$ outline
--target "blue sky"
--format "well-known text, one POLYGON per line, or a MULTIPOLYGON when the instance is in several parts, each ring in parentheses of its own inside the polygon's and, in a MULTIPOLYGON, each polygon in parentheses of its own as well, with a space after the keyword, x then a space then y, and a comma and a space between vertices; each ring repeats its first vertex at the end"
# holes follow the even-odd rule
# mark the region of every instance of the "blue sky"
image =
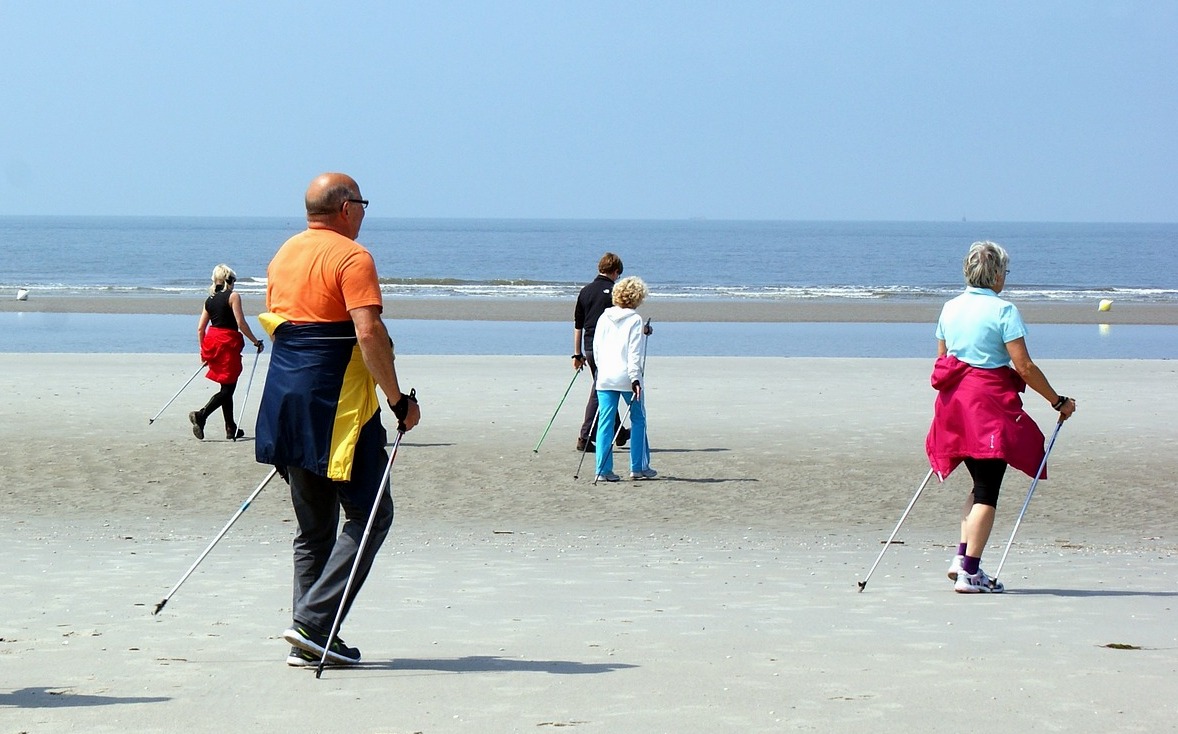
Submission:
POLYGON ((1178 2, 959 3, 955 2, 322 2, 39 2, 0 0, 0 42, 5 58, 0 97, 0 214, 298 215, 306 182, 321 170, 345 170, 358 178, 376 217, 672 218, 842 220, 1178 221, 1175 173, 1178 169, 1178 2))

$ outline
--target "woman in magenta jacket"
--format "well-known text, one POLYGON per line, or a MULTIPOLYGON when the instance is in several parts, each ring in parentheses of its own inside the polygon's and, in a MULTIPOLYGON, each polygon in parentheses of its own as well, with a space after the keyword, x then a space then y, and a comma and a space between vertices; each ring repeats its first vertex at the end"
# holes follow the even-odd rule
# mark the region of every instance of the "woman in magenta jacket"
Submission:
POLYGON ((963 462, 973 478, 973 489, 967 500, 958 549, 948 572, 958 593, 1002 593, 1003 587, 980 569, 980 559, 992 529, 998 494, 1008 464, 1033 477, 1044 457, 1044 436, 1023 408, 1021 394, 1028 386, 1048 401, 1064 421, 1076 411, 1076 401, 1055 391, 1039 367, 1031 359, 1025 341, 1027 330, 1016 306, 1000 298, 1008 272, 1009 256, 1003 248, 990 241, 973 243, 963 262, 967 290, 944 305, 937 325, 938 355, 931 381, 938 393, 926 446, 930 464, 942 482, 963 462))

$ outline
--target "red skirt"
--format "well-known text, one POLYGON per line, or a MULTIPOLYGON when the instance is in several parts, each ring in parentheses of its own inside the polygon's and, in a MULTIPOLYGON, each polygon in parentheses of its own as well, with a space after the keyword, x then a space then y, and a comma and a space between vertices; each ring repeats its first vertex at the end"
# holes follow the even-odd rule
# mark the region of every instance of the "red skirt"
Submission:
POLYGON ((203 337, 201 347, 201 357, 208 367, 205 377, 219 384, 233 384, 237 382, 243 370, 241 352, 244 345, 244 340, 239 330, 214 327, 209 327, 203 337))

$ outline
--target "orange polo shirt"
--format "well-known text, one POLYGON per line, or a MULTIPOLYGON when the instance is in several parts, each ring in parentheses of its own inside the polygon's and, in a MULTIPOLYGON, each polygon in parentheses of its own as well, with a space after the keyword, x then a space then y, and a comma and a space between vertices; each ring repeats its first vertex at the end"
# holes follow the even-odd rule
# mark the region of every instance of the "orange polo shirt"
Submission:
POLYGON ((383 307, 379 281, 372 256, 363 246, 341 234, 325 229, 308 229, 286 241, 270 262, 267 273, 267 310, 289 321, 318 323, 350 321, 349 311, 359 307, 372 306, 383 307))

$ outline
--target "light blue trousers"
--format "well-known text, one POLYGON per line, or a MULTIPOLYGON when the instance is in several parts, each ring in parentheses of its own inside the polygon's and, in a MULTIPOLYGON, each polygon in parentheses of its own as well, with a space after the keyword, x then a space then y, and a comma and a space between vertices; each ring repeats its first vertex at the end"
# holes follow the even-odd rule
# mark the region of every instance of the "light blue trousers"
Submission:
POLYGON ((617 428, 619 399, 623 399, 630 406, 629 413, 631 424, 630 447, 630 471, 637 472, 649 468, 649 451, 647 443, 646 420, 642 401, 633 401, 633 393, 626 391, 598 390, 598 421, 596 444, 596 475, 602 475, 613 471, 613 443, 617 428))

